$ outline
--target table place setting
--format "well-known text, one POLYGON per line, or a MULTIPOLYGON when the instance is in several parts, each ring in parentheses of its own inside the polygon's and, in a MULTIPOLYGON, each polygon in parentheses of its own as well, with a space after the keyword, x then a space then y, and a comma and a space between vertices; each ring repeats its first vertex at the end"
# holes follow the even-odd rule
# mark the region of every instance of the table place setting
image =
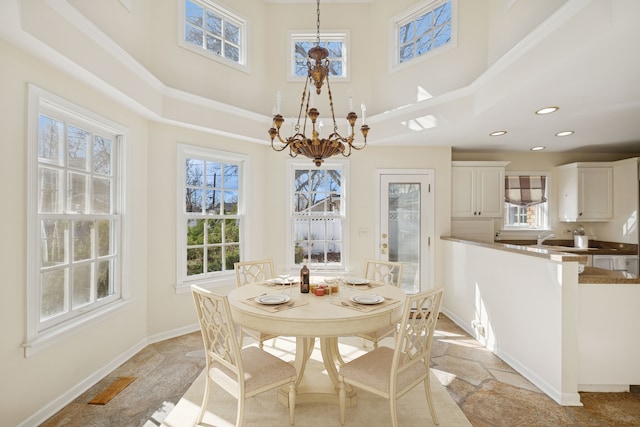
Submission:
POLYGON ((296 307, 308 304, 308 301, 304 301, 299 298, 293 298, 286 294, 269 294, 265 293, 260 295, 243 300, 244 303, 271 313, 275 313, 296 307))
POLYGON ((357 277, 348 277, 343 279, 344 285, 354 289, 361 289, 359 288, 366 289, 364 288, 371 289, 385 285, 385 283, 372 281, 368 279, 357 277))
POLYGON ((283 278, 279 278, 269 279, 263 282, 259 283, 262 287, 263 286, 275 289, 287 289, 300 286, 299 279, 294 277, 283 278))
POLYGON ((353 295, 347 298, 342 298, 338 301, 331 302, 332 304, 363 312, 370 312, 399 302, 399 300, 375 294, 366 293, 353 295))

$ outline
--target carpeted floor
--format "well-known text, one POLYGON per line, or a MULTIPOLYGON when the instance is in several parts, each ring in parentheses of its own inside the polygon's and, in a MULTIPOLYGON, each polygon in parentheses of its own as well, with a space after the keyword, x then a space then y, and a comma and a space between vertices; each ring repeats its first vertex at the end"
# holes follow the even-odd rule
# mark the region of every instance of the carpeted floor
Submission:
MULTIPOLYGON (((346 409, 345 426, 391 426, 388 400, 382 398, 360 389, 357 393, 357 405, 346 409)), ((243 424, 249 426, 281 426, 289 424, 289 410, 277 401, 276 390, 246 400, 243 424)), ((419 385, 398 400, 398 422, 403 427, 423 427, 434 426, 428 409, 424 387, 419 385)), ((177 427, 194 425, 199 413, 204 390, 205 374, 202 373, 163 422, 162 427, 177 427)), ((202 425, 220 427, 230 427, 235 425, 237 406, 237 401, 215 384, 212 389, 210 401, 202 425)), ((307 427, 319 427, 340 426, 338 405, 325 403, 304 403, 295 406, 295 425, 307 427)), ((471 427, 470 423, 438 380, 434 373, 431 379, 432 395, 441 426, 452 427, 471 427)), ((340 344, 341 354, 356 357, 364 352, 359 338, 343 339, 340 344)), ((282 357, 290 353, 295 344, 287 338, 278 338, 275 347, 265 346, 266 350, 278 354, 282 357)), ((314 353, 307 369, 319 372, 321 367, 319 348, 314 353)))

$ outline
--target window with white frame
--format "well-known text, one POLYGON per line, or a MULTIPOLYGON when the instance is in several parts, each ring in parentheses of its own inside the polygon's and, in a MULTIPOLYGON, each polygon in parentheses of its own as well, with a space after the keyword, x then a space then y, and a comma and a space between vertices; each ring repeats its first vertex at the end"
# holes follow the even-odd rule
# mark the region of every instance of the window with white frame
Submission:
POLYGON ((180 145, 178 149, 179 190, 178 235, 179 248, 178 253, 178 284, 185 284, 227 276, 234 271, 234 263, 240 261, 243 219, 243 193, 244 189, 243 176, 246 161, 244 157, 198 147, 180 145))
POLYGON ((347 232, 345 193, 346 183, 348 177, 347 162, 327 161, 320 167, 310 166, 309 163, 292 163, 291 170, 291 189, 290 194, 292 239, 290 240, 289 259, 293 261, 293 265, 307 264, 313 269, 340 270, 345 268, 347 251, 345 239, 347 232))
POLYGON ((29 222, 28 301, 29 311, 28 342, 96 315, 96 311, 120 300, 122 293, 122 248, 121 173, 124 129, 57 96, 30 85, 29 144, 29 222))
MULTIPOLYGON (((335 80, 347 79, 348 75, 347 59, 348 37, 347 33, 324 33, 320 35, 320 46, 328 49, 329 71, 330 79, 335 80)), ((317 45, 317 34, 290 34, 291 46, 291 63, 292 65, 290 75, 293 78, 306 78, 308 74, 308 68, 307 64, 309 60, 308 53, 309 49, 317 45)))
POLYGON ((505 191, 504 218, 503 229, 541 230, 548 229, 548 201, 547 197, 548 189, 548 173, 526 172, 507 172, 505 175, 505 191))
POLYGON ((395 64, 399 65, 416 59, 434 50, 451 43, 453 31, 452 10, 452 0, 437 0, 426 3, 427 5, 400 18, 395 21, 396 52, 395 64))
POLYGON ((181 21, 182 34, 180 38, 180 44, 185 47, 193 49, 200 53, 204 53, 214 58, 224 58, 228 63, 242 66, 246 66, 246 24, 243 19, 209 0, 184 0, 184 17, 181 21))

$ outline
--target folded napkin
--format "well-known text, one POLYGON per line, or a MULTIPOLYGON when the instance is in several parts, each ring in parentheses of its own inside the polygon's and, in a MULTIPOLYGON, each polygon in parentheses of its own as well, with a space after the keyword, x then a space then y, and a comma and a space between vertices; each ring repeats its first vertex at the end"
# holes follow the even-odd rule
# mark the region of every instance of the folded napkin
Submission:
POLYGON ((347 298, 343 299, 339 301, 332 302, 332 304, 340 306, 362 312, 371 312, 379 309, 399 302, 399 300, 391 298, 384 297, 384 301, 380 303, 376 304, 359 304, 354 302, 347 298))
POLYGON ((303 301, 299 298, 291 298, 288 302, 281 304, 262 304, 254 300, 258 297, 258 296, 241 301, 246 304, 263 310, 268 312, 275 313, 308 304, 308 301, 303 301))

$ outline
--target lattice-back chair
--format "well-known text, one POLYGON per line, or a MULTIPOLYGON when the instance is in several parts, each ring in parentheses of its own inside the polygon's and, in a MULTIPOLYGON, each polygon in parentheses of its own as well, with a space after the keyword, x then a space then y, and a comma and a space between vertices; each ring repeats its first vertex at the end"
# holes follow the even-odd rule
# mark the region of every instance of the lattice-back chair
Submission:
MULTIPOLYGON (((273 261, 269 259, 239 262, 234 263, 234 267, 236 278, 236 283, 237 287, 243 286, 248 284, 265 281, 274 278, 274 272, 273 261)), ((257 340, 260 348, 263 348, 264 341, 275 339, 278 335, 269 334, 254 330, 241 328, 240 341, 242 343, 245 334, 257 340)))
POLYGON ((401 286, 403 265, 401 262, 395 262, 376 260, 365 260, 364 271, 364 278, 377 282, 393 285, 399 287, 401 286))
POLYGON ((275 278, 274 273, 273 261, 269 259, 265 259, 263 260, 237 262, 234 264, 234 268, 236 277, 236 283, 238 287, 248 284, 267 280, 275 278))
MULTIPOLYGON (((401 287, 403 267, 402 262, 396 262, 373 260, 365 260, 364 273, 364 277, 369 280, 401 287)), ((358 336, 364 340, 372 341, 374 348, 377 348, 379 341, 388 336, 394 335, 397 330, 395 326, 390 326, 385 328, 371 332, 358 334, 358 336)), ((363 340, 363 345, 366 343, 363 340)))
POLYGON ((407 296, 398 335, 393 349, 383 345, 341 366, 339 370, 339 395, 341 424, 345 423, 346 389, 348 385, 363 389, 388 399, 390 404, 390 413, 393 427, 398 427, 396 400, 421 382, 424 384, 428 406, 434 423, 439 424, 431 393, 430 382, 430 356, 433 337, 443 295, 443 288, 407 296))
POLYGON ((197 286, 191 286, 192 292, 201 329, 206 357, 206 382, 202 405, 197 424, 201 423, 205 414, 211 390, 211 383, 215 382, 238 400, 236 426, 242 425, 245 398, 289 384, 290 423, 294 424, 294 414, 296 395, 295 383, 297 375, 294 366, 255 346, 240 348, 232 318, 227 297, 215 294, 197 286))

